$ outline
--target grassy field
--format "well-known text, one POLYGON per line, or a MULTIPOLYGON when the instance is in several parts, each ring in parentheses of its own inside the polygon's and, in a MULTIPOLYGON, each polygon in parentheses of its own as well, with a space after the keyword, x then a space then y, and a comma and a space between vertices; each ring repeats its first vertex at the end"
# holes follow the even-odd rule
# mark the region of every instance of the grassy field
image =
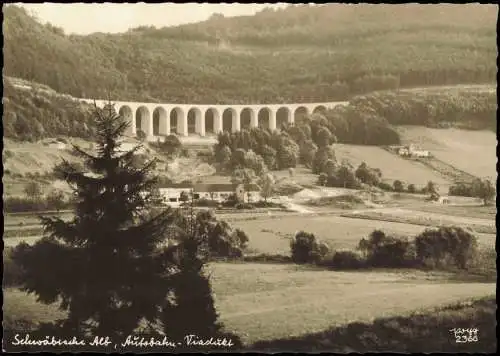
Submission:
POLYGON ((421 205, 416 207, 412 207, 412 210, 417 210, 430 213, 443 214, 447 214, 455 216, 471 217, 475 218, 495 220, 497 212, 496 206, 492 205, 493 206, 460 206, 446 205, 427 204, 425 205, 421 205))
POLYGON ((342 216, 374 220, 401 222, 409 223, 419 225, 435 226, 446 225, 456 225, 471 229, 476 232, 490 234, 496 234, 495 220, 469 217, 459 217, 446 214, 429 213, 425 212, 403 209, 392 208, 390 209, 379 209, 375 211, 347 212, 342 216))
MULTIPOLYGON (((70 150, 49 147, 40 142, 16 142, 9 139, 4 139, 4 152, 3 154, 6 159, 4 163, 4 169, 9 171, 14 174, 19 174, 24 175, 28 173, 32 174, 37 173, 41 174, 48 173, 53 169, 54 165, 60 162, 64 159, 71 162, 77 159, 70 154, 70 150)), ((80 145, 84 148, 87 148, 88 142, 73 138, 72 142, 80 145)))
MULTIPOLYGON (((232 226, 244 230, 248 235, 250 240, 249 245, 250 249, 260 253, 279 254, 289 255, 290 251, 289 239, 298 231, 303 230, 315 234, 320 240, 328 242, 333 249, 350 249, 356 247, 360 239, 366 237, 375 229, 381 229, 387 233, 401 234, 412 237, 423 231, 428 227, 404 223, 349 218, 337 216, 285 216, 279 219, 263 219, 231 222, 232 226)), ((495 235, 489 234, 475 234, 481 244, 492 245, 495 241, 495 235)))
MULTIPOLYGON (((362 213, 368 216, 362 219, 333 215, 307 215, 284 213, 277 213, 272 215, 260 213, 237 213, 221 215, 221 219, 225 220, 234 228, 239 228, 246 232, 250 238, 249 247, 249 252, 288 255, 290 251, 289 241, 294 234, 301 230, 314 233, 320 239, 327 242, 334 249, 354 248, 362 237, 366 237, 375 229, 381 229, 386 232, 405 235, 412 238, 430 226, 438 225, 442 222, 444 223, 457 224, 459 218, 452 216, 448 216, 451 220, 434 220, 435 224, 430 221, 412 221, 412 215, 418 215, 418 212, 411 210, 400 216, 392 216, 394 221, 390 220, 391 215, 386 216, 374 215, 370 212, 362 213)), ((14 246, 22 241, 33 243, 41 237, 39 228, 35 225, 29 225, 24 229, 8 228, 8 237, 4 241, 5 246, 14 246)), ((473 233, 478 239, 480 246, 494 246, 496 234, 487 232, 495 231, 493 221, 476 220, 484 225, 477 225, 478 231, 487 233, 473 233)), ((347 212, 341 209, 337 213, 347 212)), ((419 214, 428 215, 421 212, 419 214)))
MULTIPOLYGON (((245 343, 289 337, 318 332, 334 326, 342 325, 355 321, 371 321, 375 318, 394 316, 421 309, 457 302, 464 299, 492 295, 495 291, 495 285, 482 283, 447 283, 448 275, 444 273, 426 273, 415 271, 385 272, 341 272, 319 271, 311 268, 292 265, 241 263, 214 263, 209 266, 217 308, 226 327, 240 335, 245 343)), ((25 325, 22 320, 51 321, 63 315, 56 307, 38 304, 35 298, 7 287, 4 291, 4 327, 21 326, 25 325)))
POLYGON ((408 184, 412 183, 418 187, 425 186, 429 180, 436 183, 441 187, 447 186, 449 182, 419 162, 414 162, 403 159, 395 155, 390 153, 379 147, 355 145, 335 144, 334 146, 337 160, 347 159, 353 166, 357 167, 361 162, 365 162, 369 167, 378 168, 382 171, 384 180, 391 184, 398 179, 408 184))
POLYGON ((455 129, 435 129, 418 126, 398 126, 397 129, 404 144, 414 143, 425 149, 430 151, 436 158, 449 164, 472 175, 484 178, 488 177, 492 179, 496 180, 496 136, 494 132, 490 131, 475 131, 455 129))
POLYGON ((295 352, 330 352, 347 353, 351 352, 362 353, 368 352, 411 353, 423 352, 428 353, 440 352, 455 353, 494 353, 497 347, 496 326, 496 317, 497 303, 493 296, 431 309, 424 312, 401 316, 386 318, 378 318, 372 323, 364 323, 356 322, 344 326, 332 328, 322 332, 305 335, 298 337, 259 342, 251 346, 252 350, 269 353, 275 351, 293 350, 295 352), (478 342, 464 343, 457 343, 452 330, 460 328, 468 329, 472 327, 477 329, 478 342))

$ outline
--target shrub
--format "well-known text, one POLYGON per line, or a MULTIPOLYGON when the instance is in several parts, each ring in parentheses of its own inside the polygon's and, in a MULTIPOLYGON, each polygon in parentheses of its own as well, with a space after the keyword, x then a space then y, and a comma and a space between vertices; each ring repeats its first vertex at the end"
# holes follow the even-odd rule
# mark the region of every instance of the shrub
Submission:
POLYGON ((237 203, 234 207, 237 209, 255 209, 254 205, 253 205, 249 203, 237 203))
POLYGON ((232 231, 231 227, 224 221, 218 221, 212 213, 199 212, 198 215, 198 222, 200 230, 208 232, 208 250, 211 258, 239 258, 243 256, 243 252, 247 247, 249 239, 244 231, 237 229, 232 231), (205 220, 207 216, 209 220, 205 220))
POLYGON ((234 245, 243 250, 247 248, 249 240, 248 236, 243 230, 236 228, 232 234, 231 236, 233 241, 234 245))
POLYGON ((412 193, 412 194, 416 193, 417 189, 416 191, 416 188, 414 184, 409 184, 407 187, 407 189, 408 193, 412 193))
POLYGON ((267 201, 260 200, 260 201, 253 203, 253 206, 257 208, 283 208, 285 207, 281 204, 267 201))
POLYGON ((368 240, 363 239, 359 242, 358 247, 365 255, 368 265, 374 267, 386 267, 391 268, 408 267, 414 264, 415 260, 413 254, 413 249, 411 248, 411 244, 406 237, 401 237, 387 236, 382 230, 374 230, 370 235, 368 240))
POLYGON ((334 269, 359 269, 365 267, 366 262, 362 256, 354 251, 346 250, 342 251, 335 251, 328 266, 334 269))
POLYGON ((233 193, 221 204, 225 207, 235 207, 239 202, 237 195, 233 193))
POLYGON ((218 207, 220 203, 214 200, 207 199, 203 198, 199 198, 201 199, 198 199, 193 202, 194 206, 203 207, 218 207))
POLYGON ((404 191, 404 187, 403 183, 399 180, 395 180, 393 183, 393 188, 395 192, 402 192, 404 191))
POLYGON ((393 191, 393 187, 389 184, 384 182, 380 182, 378 185, 379 188, 386 191, 393 191))
POLYGON ((454 266, 463 269, 467 269, 477 252, 477 240, 475 236, 460 227, 449 226, 451 227, 441 227, 437 229, 427 229, 422 233, 416 237, 415 241, 416 255, 417 260, 425 266, 438 267, 447 267, 454 266))
POLYGON ((292 262, 292 260, 290 256, 279 255, 265 254, 259 254, 257 255, 246 256, 242 259, 246 262, 273 263, 288 263, 292 262))
POLYGON ((291 249, 292 259, 295 263, 299 264, 312 263, 318 263, 329 251, 328 245, 324 243, 320 243, 316 238, 314 234, 308 233, 303 231, 299 231, 294 237, 291 242, 291 249))

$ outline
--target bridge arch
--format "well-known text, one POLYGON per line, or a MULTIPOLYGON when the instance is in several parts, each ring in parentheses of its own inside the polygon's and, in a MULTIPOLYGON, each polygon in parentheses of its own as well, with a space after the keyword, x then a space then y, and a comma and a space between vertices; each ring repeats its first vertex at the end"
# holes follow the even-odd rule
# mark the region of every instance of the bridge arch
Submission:
POLYGON ((317 106, 313 109, 313 113, 323 114, 324 115, 327 110, 325 106, 323 105, 319 105, 317 106))
POLYGON ((165 108, 161 107, 156 107, 153 112, 153 135, 156 136, 167 136, 169 133, 169 122, 167 112, 165 108))
POLYGON ((222 122, 222 130, 225 131, 234 132, 239 130, 238 124, 237 119, 238 121, 238 116, 236 110, 232 108, 227 108, 223 111, 222 122))
POLYGON ((307 107, 303 106, 300 106, 295 110, 294 115, 294 122, 297 123, 302 120, 305 120, 309 114, 309 111, 307 107))
POLYGON ((258 115, 258 127, 260 128, 267 129, 271 129, 271 117, 272 113, 270 109, 266 107, 264 107, 259 110, 258 115))
POLYGON ((141 131, 146 137, 148 137, 152 135, 152 125, 150 112, 146 106, 139 106, 136 111, 136 122, 135 120, 136 134, 139 135, 141 131))
POLYGON ((281 130, 284 127, 292 123, 291 110, 287 107, 281 107, 277 110, 276 115, 276 128, 281 130))
POLYGON ((222 130, 221 129, 220 120, 221 120, 219 111, 215 108, 208 108, 205 112, 205 133, 208 133, 213 134, 217 133, 222 130))
POLYGON ((184 112, 181 107, 176 107, 171 110, 169 119, 170 123, 170 132, 179 135, 184 135, 184 112))
POLYGON ((246 107, 241 111, 240 116, 240 128, 241 130, 245 129, 249 129, 253 127, 257 127, 257 125, 255 111, 250 108, 246 107))
POLYGON ((202 114, 200 109, 196 107, 192 107, 194 108, 189 109, 187 117, 187 126, 188 124, 187 130, 188 134, 197 134, 204 135, 204 131, 205 127, 204 123, 202 123, 203 119, 202 114))
POLYGON ((125 105, 123 105, 118 109, 118 114, 129 124, 126 130, 125 134, 129 136, 135 136, 136 134, 136 128, 134 120, 134 115, 132 110, 129 106, 125 105))

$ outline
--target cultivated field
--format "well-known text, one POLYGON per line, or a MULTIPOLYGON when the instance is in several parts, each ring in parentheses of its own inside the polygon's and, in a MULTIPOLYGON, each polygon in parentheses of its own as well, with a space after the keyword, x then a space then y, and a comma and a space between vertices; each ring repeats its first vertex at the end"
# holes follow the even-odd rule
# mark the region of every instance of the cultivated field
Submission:
POLYGON ((457 168, 475 176, 483 178, 488 178, 496 180, 496 147, 497 143, 495 133, 491 131, 475 131, 456 129, 435 129, 418 126, 397 126, 396 128, 400 134, 403 144, 413 143, 418 145, 423 149, 429 150, 435 157, 457 168))
MULTIPOLYGON (((350 249, 355 248, 361 238, 366 238, 374 229, 380 229, 387 233, 391 233, 413 237, 425 230, 428 226, 410 224, 406 223, 350 218, 333 215, 329 216, 285 216, 278 219, 262 219, 231 222, 231 226, 239 228, 246 232, 250 238, 249 248, 253 251, 260 253, 290 255, 290 239, 297 232, 301 230, 315 234, 320 240, 328 242, 332 249, 350 249)), ((492 234, 476 233, 479 243, 484 246, 494 245, 496 236, 492 234)))
POLYGON ((379 147, 371 146, 352 145, 340 144, 335 144, 334 147, 338 162, 345 158, 356 168, 360 163, 365 162, 369 167, 378 168, 382 171, 384 180, 391 184, 398 179, 408 184, 412 183, 418 187, 425 186, 428 181, 434 181, 438 186, 446 186, 450 183, 441 176, 419 162, 415 162, 403 159, 379 147))
POLYGON ((425 212, 441 214, 447 214, 455 216, 472 217, 483 219, 489 219, 494 221, 496 217, 497 210, 495 205, 487 206, 463 206, 445 205, 431 204, 422 205, 413 207, 411 209, 425 212))
POLYGON ((388 209, 382 209, 346 212, 343 216, 350 217, 354 217, 373 220, 391 221, 398 222, 403 222, 420 225, 436 226, 445 225, 457 225, 467 229, 468 228, 476 232, 491 234, 496 234, 496 230, 495 221, 490 219, 476 218, 472 217, 456 216, 445 214, 430 213, 405 209, 393 208, 388 209))
MULTIPOLYGON (((464 299, 491 295, 495 294, 495 285, 483 283, 447 283, 447 275, 443 273, 430 274, 416 271, 381 272, 341 272, 323 271, 292 265, 241 263, 214 263, 207 268, 212 277, 212 283, 217 308, 226 327, 240 335, 245 343, 299 335, 323 330, 336 325, 346 324, 353 321, 370 321, 378 317, 394 316, 421 309, 453 303, 464 299)), ((51 321, 63 315, 56 307, 38 304, 33 296, 29 296, 14 289, 8 288, 4 290, 4 326, 22 325, 22 319, 37 321, 51 321)))
MULTIPOLYGON (((341 209, 330 206, 323 207, 309 206, 305 208, 309 214, 278 212, 235 212, 217 215, 219 219, 227 221, 232 227, 241 229, 247 233, 250 239, 249 252, 288 255, 290 251, 289 240, 297 232, 301 230, 313 233, 320 239, 328 242, 333 249, 354 248, 362 237, 366 237, 375 229, 381 229, 386 232, 413 237, 429 227, 442 225, 457 225, 472 229, 481 246, 493 246, 496 238, 495 216, 496 212, 495 207, 473 206, 445 206, 428 203, 413 202, 410 198, 394 201, 386 208, 362 208, 358 210, 341 209), (405 204, 408 200, 413 204, 405 204)), ((5 246, 14 246, 23 241, 31 244, 40 238, 42 231, 37 216, 17 214, 8 214, 5 218, 6 231, 5 246)), ((297 202, 296 206, 300 207, 314 191, 307 190, 308 194, 296 194, 297 198, 292 198, 289 202, 297 202), (302 195, 306 196, 303 200, 299 199, 302 195)), ((72 214, 64 214, 63 218, 70 218, 72 214)), ((340 193, 332 190, 329 194, 340 193)))

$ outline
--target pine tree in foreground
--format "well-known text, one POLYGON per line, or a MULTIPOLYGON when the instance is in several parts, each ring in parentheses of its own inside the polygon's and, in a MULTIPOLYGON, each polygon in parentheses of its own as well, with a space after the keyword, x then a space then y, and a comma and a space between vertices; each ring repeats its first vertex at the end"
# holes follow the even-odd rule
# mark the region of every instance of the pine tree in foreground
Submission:
POLYGON ((175 216, 171 208, 155 215, 146 215, 150 202, 150 191, 156 181, 149 177, 154 161, 147 163, 139 169, 133 164, 133 157, 137 148, 127 152, 119 151, 119 140, 127 128, 126 124, 110 104, 106 109, 94 109, 97 129, 97 154, 90 154, 75 146, 75 153, 84 159, 87 172, 80 171, 68 162, 58 165, 59 173, 73 189, 76 198, 75 217, 69 222, 57 217, 41 217, 46 235, 33 246, 22 244, 14 250, 13 259, 24 269, 22 290, 36 295, 40 301, 46 304, 60 303, 60 309, 67 311, 67 318, 59 321, 57 330, 62 334, 88 336, 99 335, 120 338, 130 334, 143 322, 157 324, 160 310, 172 288, 171 273, 173 263, 166 230, 174 222, 175 216))

